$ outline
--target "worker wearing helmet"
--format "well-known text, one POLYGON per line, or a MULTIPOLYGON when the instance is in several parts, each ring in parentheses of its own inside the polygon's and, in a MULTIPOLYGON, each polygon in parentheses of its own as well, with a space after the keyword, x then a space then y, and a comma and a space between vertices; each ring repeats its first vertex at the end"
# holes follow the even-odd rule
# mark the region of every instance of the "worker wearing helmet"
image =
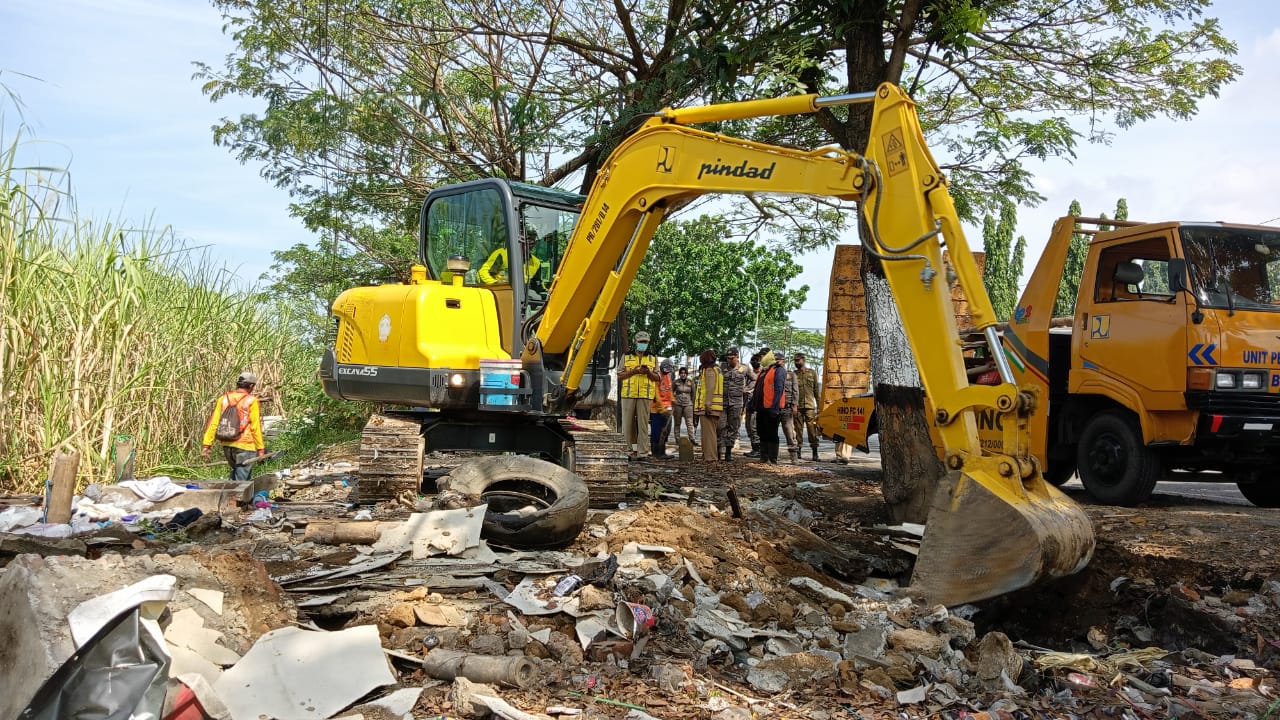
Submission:
MULTIPOLYGON (((477 276, 481 282, 487 285, 509 283, 510 262, 506 245, 500 245, 489 256, 483 265, 478 269, 477 276)), ((531 231, 525 233, 521 239, 521 251, 525 258, 524 265, 524 280, 527 285, 534 277, 543 263, 533 253, 533 247, 537 239, 537 234, 531 231)))
POLYGON ((257 382, 256 373, 245 371, 238 376, 235 389, 223 394, 215 403, 203 437, 201 457, 208 458, 212 444, 216 440, 221 443, 229 469, 229 478, 233 481, 248 481, 251 476, 253 463, 265 456, 265 446, 261 423, 260 402, 254 392, 257 382))

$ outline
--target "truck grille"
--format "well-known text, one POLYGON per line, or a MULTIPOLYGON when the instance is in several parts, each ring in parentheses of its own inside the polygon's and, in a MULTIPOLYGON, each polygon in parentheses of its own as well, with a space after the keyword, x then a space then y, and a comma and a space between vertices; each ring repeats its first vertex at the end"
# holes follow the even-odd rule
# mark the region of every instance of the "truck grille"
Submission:
POLYGON ((1229 392, 1189 391, 1185 393, 1188 408, 1208 413, 1226 415, 1241 415, 1280 418, 1280 394, 1229 392))

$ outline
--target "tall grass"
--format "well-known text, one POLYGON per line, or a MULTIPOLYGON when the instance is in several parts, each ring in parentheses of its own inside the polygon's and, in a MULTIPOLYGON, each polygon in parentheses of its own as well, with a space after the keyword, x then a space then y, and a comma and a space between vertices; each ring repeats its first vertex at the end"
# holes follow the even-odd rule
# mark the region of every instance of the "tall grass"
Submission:
POLYGON ((314 377, 315 357, 292 329, 289 316, 259 293, 236 286, 235 278, 204 255, 185 249, 167 229, 79 218, 73 199, 58 184, 65 176, 16 166, 22 136, 0 147, 0 492, 36 492, 43 486, 53 451, 65 445, 81 451, 81 482, 110 479, 111 457, 117 435, 132 435, 137 449, 136 466, 140 473, 158 466, 197 462, 195 454, 215 397, 230 387, 242 368, 258 372, 265 412, 288 415, 290 399, 314 377))

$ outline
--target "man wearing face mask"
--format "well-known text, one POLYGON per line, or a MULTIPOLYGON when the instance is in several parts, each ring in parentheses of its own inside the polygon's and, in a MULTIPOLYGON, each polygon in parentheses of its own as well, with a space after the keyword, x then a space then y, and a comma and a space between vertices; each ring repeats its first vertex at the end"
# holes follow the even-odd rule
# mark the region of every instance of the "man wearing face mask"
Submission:
POLYGON ((805 355, 797 352, 794 356, 796 391, 792 417, 797 445, 803 441, 806 428, 813 461, 818 461, 818 451, 819 435, 815 423, 818 412, 818 399, 820 395, 820 385, 816 370, 807 367, 805 355))
POLYGON ((649 425, 650 406, 660 377, 656 369, 656 359, 649 352, 650 333, 642 331, 635 334, 635 352, 624 355, 622 368, 617 372, 622 419, 622 436, 629 447, 631 460, 637 459, 639 449, 645 447, 648 440, 646 436, 649 425))

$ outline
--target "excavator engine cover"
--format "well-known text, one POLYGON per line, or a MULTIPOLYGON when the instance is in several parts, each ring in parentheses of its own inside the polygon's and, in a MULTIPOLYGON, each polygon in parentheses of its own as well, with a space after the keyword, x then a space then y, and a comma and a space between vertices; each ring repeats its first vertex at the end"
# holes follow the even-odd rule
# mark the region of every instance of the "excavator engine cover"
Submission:
POLYGON ((1046 580, 1073 574, 1087 566, 1095 546, 1092 523, 1082 508, 1038 475, 1025 483, 998 475, 991 469, 974 467, 967 471, 952 471, 942 480, 935 495, 909 589, 929 601, 950 606, 987 599, 1046 580))

